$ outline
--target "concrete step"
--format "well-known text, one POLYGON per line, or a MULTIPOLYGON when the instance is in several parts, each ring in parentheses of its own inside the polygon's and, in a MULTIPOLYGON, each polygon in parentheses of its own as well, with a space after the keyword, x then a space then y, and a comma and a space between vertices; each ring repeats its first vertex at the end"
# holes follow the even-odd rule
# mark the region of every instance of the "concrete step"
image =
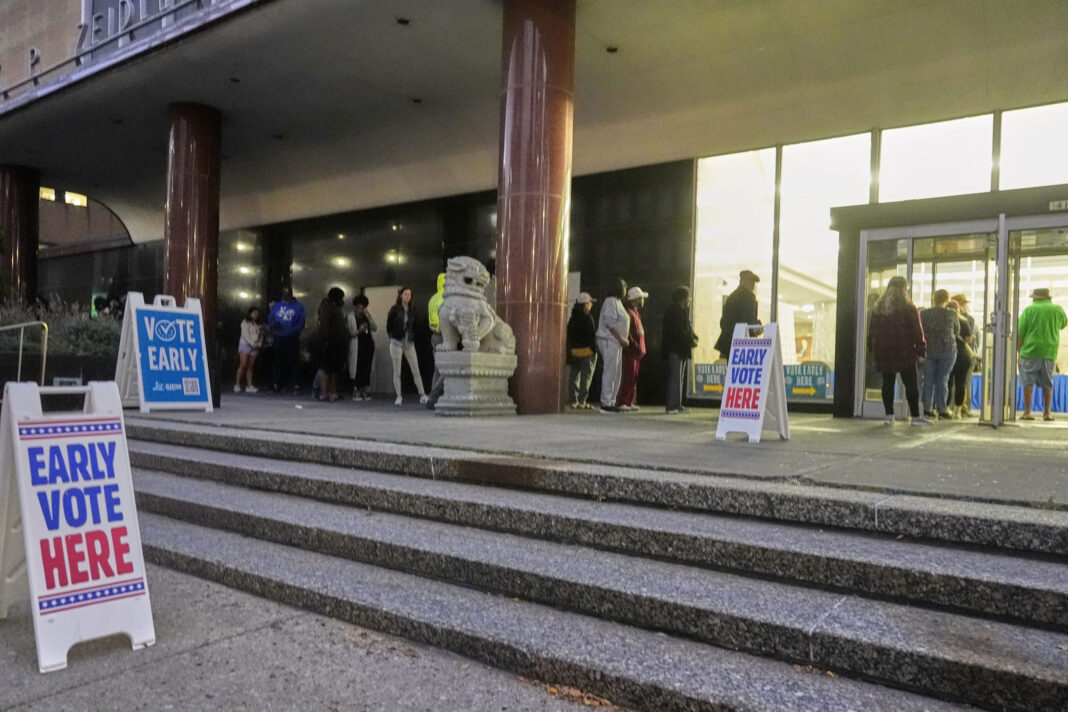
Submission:
POLYGON ((139 472, 135 481, 140 506, 151 511, 276 542, 444 580, 690 638, 720 646, 814 666, 1000 710, 1068 709, 1068 635, 674 564, 455 525, 381 513, 161 473, 139 472))
POLYGON ((128 435, 133 439, 307 463, 320 463, 434 479, 474 482, 594 499, 804 523, 1047 554, 1068 555, 1068 512, 979 502, 812 485, 794 481, 769 482, 724 474, 716 475, 605 466, 459 450, 186 423, 168 422, 132 417, 127 420, 128 435))
POLYGON ((206 463, 202 451, 178 446, 130 442, 131 457, 136 466, 366 508, 690 564, 749 573, 823 587, 1016 620, 1064 631, 1068 630, 1068 563, 905 540, 877 535, 703 513, 681 512, 451 482, 435 481, 321 465, 297 463, 215 452, 206 463))
POLYGON ((140 521, 146 559, 263 596, 375 629, 438 646, 529 677, 582 688, 636 708, 651 711, 784 712, 954 712, 960 706, 873 684, 830 675, 825 671, 770 660, 544 606, 182 522, 143 512, 140 521))

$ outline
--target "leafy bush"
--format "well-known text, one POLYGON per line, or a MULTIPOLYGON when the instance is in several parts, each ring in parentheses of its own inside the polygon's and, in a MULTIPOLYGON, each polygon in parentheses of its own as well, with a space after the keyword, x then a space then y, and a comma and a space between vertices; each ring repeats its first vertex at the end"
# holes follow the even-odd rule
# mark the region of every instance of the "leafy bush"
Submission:
MULTIPOLYGON (((48 355, 103 356, 113 356, 117 354, 121 333, 121 321, 106 317, 91 318, 88 307, 66 303, 54 296, 48 303, 28 306, 15 302, 0 303, 0 326, 43 320, 49 327, 48 355)), ((41 329, 34 328, 25 330, 24 354, 40 353, 41 329)), ((17 352, 19 335, 18 329, 0 332, 0 352, 17 352)))

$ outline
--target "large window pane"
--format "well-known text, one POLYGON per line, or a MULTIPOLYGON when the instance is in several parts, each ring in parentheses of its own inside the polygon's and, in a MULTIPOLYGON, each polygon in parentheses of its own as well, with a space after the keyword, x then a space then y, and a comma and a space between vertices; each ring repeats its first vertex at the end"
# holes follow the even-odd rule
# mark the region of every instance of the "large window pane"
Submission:
POLYGON ((975 117, 884 131, 882 135, 879 197, 881 202, 887 202, 989 191, 990 185, 992 133, 993 121, 992 114, 975 117))
POLYGON ((720 357, 713 347, 718 336, 723 301, 738 285, 739 271, 747 269, 754 271, 763 281, 757 285, 758 313, 762 322, 769 319, 775 171, 775 149, 763 150, 701 159, 698 164, 694 294, 692 309, 695 331, 701 339, 693 357, 696 364, 711 364, 720 357))
POLYGON ((1005 112, 1002 117, 1002 132, 1000 162, 1000 188, 1008 189, 1068 183, 1068 131, 1064 130, 1068 122, 1068 103, 1005 112))
POLYGON ((859 204, 868 201, 870 168, 870 133, 784 147, 782 170, 778 302, 778 320, 782 337, 784 365, 812 362, 825 365, 827 374, 833 368, 835 348, 838 233, 829 228, 831 206, 859 204))

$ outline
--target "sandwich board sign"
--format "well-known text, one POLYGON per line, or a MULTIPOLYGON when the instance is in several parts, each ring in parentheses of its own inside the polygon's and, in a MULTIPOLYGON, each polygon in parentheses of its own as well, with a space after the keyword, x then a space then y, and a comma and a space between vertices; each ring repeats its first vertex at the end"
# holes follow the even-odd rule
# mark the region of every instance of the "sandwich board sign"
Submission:
POLYGON ((729 432, 746 433, 749 442, 759 442, 767 418, 783 440, 789 440, 789 433, 783 364, 777 324, 772 323, 765 326, 740 324, 735 325, 726 375, 716 436, 718 440, 724 440, 729 432), (763 330, 762 335, 749 335, 763 330))
POLYGON ((127 296, 115 377, 125 407, 139 406, 141 412, 182 409, 213 411, 200 300, 191 298, 179 309, 173 296, 157 295, 151 305, 146 305, 142 293, 130 292, 127 296))
POLYGON ((122 632, 128 636, 135 650, 154 644, 155 637, 119 393, 114 382, 94 382, 85 387, 39 387, 34 383, 6 383, 0 420, 0 558, 0 618, 7 617, 11 604, 29 597, 41 673, 66 668, 69 649, 77 643, 122 632), (83 412, 42 412, 40 394, 85 393, 83 412))

